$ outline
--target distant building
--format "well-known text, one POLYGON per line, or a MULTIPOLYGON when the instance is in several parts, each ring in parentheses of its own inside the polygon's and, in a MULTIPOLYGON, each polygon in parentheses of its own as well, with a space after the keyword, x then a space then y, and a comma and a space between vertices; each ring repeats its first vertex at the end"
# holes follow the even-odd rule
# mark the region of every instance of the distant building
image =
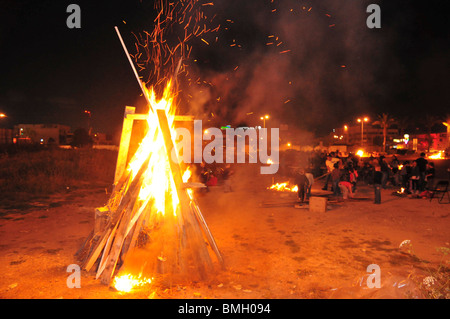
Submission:
POLYGON ((3 144, 9 144, 13 143, 13 138, 14 136, 13 129, 7 128, 0 128, 0 145, 3 144))
POLYGON ((92 135, 92 140, 93 138, 94 145, 112 145, 114 144, 112 138, 112 136, 108 134, 102 133, 97 132, 92 135))
POLYGON ((415 134, 410 137, 412 141, 409 148, 418 151, 437 151, 444 150, 450 147, 447 132, 440 132, 442 133, 420 134, 415 134))
MULTIPOLYGON (((363 148, 368 152, 381 152, 383 147, 383 129, 379 127, 369 124, 365 124, 361 133, 361 125, 347 126, 335 129, 329 134, 330 145, 348 145, 349 150, 356 151, 356 149, 363 148)), ((387 128, 386 145, 386 149, 388 150, 395 144, 394 139, 399 139, 399 133, 397 128, 387 128)))
POLYGON ((58 124, 19 124, 14 126, 15 137, 17 143, 35 143, 48 145, 49 144, 62 145, 70 143, 70 137, 71 135, 69 126, 58 124))

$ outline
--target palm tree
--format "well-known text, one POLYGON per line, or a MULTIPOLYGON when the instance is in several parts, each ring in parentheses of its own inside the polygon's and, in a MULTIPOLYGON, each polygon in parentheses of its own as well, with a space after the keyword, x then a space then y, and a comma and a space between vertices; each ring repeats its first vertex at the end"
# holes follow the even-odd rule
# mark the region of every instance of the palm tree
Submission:
POLYGON ((395 120, 389 114, 385 113, 381 114, 383 115, 378 115, 378 120, 373 122, 372 124, 375 125, 379 125, 383 130, 383 149, 384 153, 386 151, 386 147, 387 131, 390 126, 395 123, 395 120))

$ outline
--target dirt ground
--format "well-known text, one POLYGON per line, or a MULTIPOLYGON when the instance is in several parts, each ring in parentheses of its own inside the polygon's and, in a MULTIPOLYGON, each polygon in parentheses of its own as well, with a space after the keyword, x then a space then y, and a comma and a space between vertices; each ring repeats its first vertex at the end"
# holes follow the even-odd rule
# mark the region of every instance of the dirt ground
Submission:
MULTIPOLYGON (((81 288, 68 288, 66 282, 68 276, 67 267, 77 262, 74 255, 94 226, 94 209, 105 204, 108 198, 108 189, 100 186, 82 188, 28 203, 18 203, 0 211, 0 298, 24 299, 45 298, 103 298, 162 298, 256 299, 401 298, 427 298, 422 279, 431 275, 444 274, 448 280, 448 268, 442 267, 449 258, 438 251, 438 247, 450 248, 450 205, 440 204, 436 200, 414 199, 392 195, 394 188, 383 190, 381 205, 374 205, 372 188, 360 184, 356 195, 361 200, 350 200, 343 202, 329 201, 327 212, 311 213, 306 205, 294 209, 295 194, 266 190, 272 181, 270 176, 248 179, 243 178, 249 171, 241 171, 234 174, 234 182, 243 180, 248 182, 236 183, 232 193, 224 193, 221 188, 216 188, 198 198, 203 214, 225 260, 225 270, 218 267, 209 280, 202 282, 185 282, 168 287, 155 284, 145 286, 130 293, 120 293, 95 280, 95 274, 82 271, 81 288), (366 268, 373 263, 380 266, 381 288, 369 288, 367 284, 369 273, 366 268), (399 246, 405 240, 410 240, 409 250, 399 246)), ((313 195, 321 193, 321 180, 313 188, 313 195)))

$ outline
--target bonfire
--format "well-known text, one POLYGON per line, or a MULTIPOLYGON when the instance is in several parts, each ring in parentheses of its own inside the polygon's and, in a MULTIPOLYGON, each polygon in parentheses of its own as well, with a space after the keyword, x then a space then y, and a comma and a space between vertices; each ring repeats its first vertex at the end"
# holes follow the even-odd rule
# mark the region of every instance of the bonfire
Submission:
MULTIPOLYGON (((147 121, 147 131, 137 150, 126 164, 126 169, 121 168, 128 153, 130 127, 126 127, 127 110, 125 116, 114 188, 107 204, 97 209, 95 227, 78 253, 84 269, 89 271, 96 267, 96 278, 106 285, 113 285, 118 291, 129 291, 135 287, 151 283, 157 278, 165 278, 170 282, 187 279, 192 280, 205 279, 214 266, 211 255, 215 254, 219 263, 223 265, 222 257, 205 221, 195 198, 192 184, 187 184, 191 174, 190 169, 181 163, 175 147, 176 97, 176 78, 181 66, 181 58, 170 66, 165 74, 161 68, 161 60, 167 52, 158 48, 159 42, 165 43, 163 35, 172 19, 163 19, 164 14, 174 16, 176 12, 189 13, 197 1, 180 4, 186 7, 173 8, 168 12, 163 1, 159 1, 160 9, 152 39, 148 40, 147 50, 153 46, 153 51, 146 52, 153 57, 154 69, 153 76, 165 75, 154 83, 160 85, 164 83, 163 93, 159 96, 154 86, 147 87, 139 75, 117 27, 116 31, 148 105, 148 113, 140 115, 134 118, 147 121)), ((174 48, 168 48, 170 55, 165 64, 170 61, 175 62, 175 53, 178 49, 182 52, 187 40, 190 35, 186 34, 184 40, 174 48)))

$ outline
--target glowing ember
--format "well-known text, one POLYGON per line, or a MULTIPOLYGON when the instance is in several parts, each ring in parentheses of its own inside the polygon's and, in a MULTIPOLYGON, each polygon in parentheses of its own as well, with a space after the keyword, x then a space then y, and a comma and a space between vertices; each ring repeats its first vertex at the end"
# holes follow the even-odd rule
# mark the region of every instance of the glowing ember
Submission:
POLYGON ((357 156, 362 157, 364 156, 364 151, 362 150, 358 150, 356 153, 357 156))
POLYGON ((152 279, 148 278, 135 277, 130 274, 126 274, 124 275, 115 277, 113 285, 115 289, 121 292, 127 292, 127 293, 131 292, 133 288, 144 285, 152 283, 152 279))

